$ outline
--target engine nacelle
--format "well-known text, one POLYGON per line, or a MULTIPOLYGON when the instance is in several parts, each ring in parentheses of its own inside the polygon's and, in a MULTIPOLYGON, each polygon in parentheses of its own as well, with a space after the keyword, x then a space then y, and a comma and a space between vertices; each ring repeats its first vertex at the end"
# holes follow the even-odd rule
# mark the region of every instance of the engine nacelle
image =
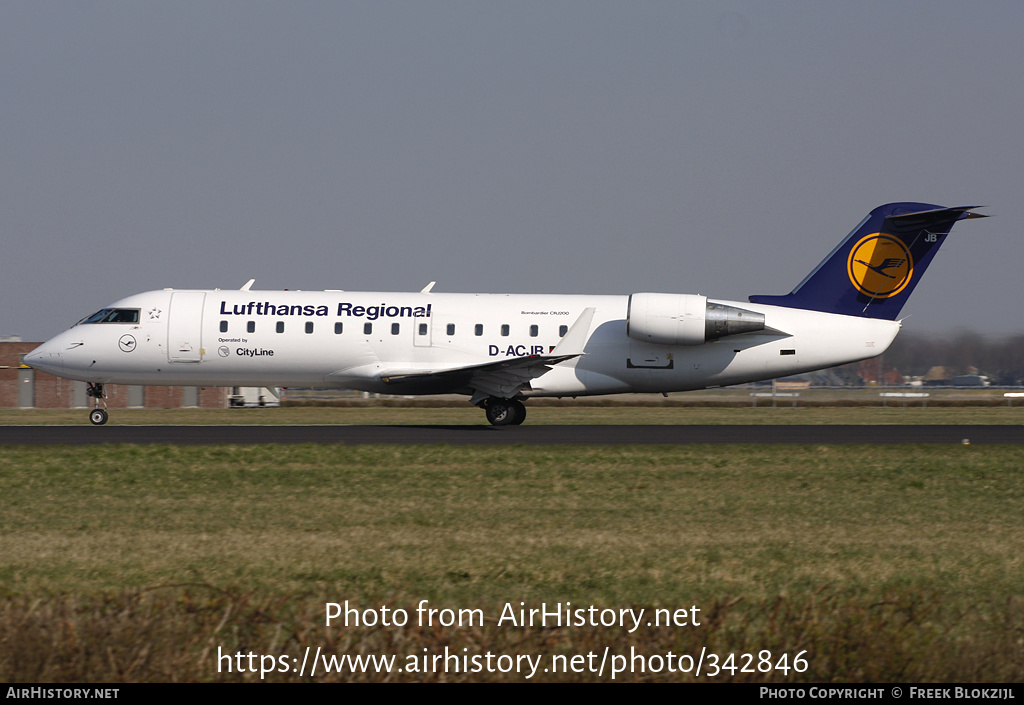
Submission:
POLYGON ((635 340, 666 345, 699 345, 728 336, 765 330, 765 318, 763 314, 732 306, 708 302, 705 296, 655 293, 635 293, 630 296, 627 317, 627 335, 635 340))

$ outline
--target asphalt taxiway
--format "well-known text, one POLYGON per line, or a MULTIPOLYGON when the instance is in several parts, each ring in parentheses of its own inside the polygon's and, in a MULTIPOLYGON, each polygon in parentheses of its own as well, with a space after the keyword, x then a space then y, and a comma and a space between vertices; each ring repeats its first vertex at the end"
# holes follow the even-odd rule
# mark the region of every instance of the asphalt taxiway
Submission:
POLYGON ((567 444, 572 445, 737 444, 1024 444, 1024 425, 564 425, 497 427, 485 425, 425 425, 208 425, 0 426, 0 445, 87 445, 108 443, 194 445, 225 444, 286 444, 303 443, 358 444, 540 445, 567 444))

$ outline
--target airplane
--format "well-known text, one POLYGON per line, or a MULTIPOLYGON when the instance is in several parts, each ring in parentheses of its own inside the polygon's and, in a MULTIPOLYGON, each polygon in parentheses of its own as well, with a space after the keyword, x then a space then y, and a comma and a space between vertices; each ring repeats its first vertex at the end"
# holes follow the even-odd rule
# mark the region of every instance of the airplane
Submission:
POLYGON ((402 395, 464 394, 497 426, 522 424, 528 398, 687 391, 758 381, 825 368, 878 356, 888 348, 902 326, 897 316, 956 221, 987 216, 972 212, 978 206, 950 207, 902 201, 876 207, 791 293, 782 296, 756 295, 743 302, 712 299, 703 295, 643 292, 626 295, 467 294, 433 292, 434 281, 418 292, 252 291, 253 279, 237 290, 159 290, 129 296, 86 317, 26 355, 25 364, 54 375, 87 382, 93 404, 89 420, 98 426, 108 422, 104 384, 342 388, 402 395))

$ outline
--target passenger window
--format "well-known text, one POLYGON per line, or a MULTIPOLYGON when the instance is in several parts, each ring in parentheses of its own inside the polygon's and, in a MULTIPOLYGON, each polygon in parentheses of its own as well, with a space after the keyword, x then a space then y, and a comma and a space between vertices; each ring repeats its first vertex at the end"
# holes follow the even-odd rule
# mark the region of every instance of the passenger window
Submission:
POLYGON ((568 330, 568 326, 566 325, 561 325, 559 328, 559 336, 563 338, 566 334, 568 330))
POLYGON ((312 334, 314 330, 314 323, 311 321, 307 321, 305 324, 305 333, 308 334, 312 334))
POLYGON ((500 329, 501 335, 506 337, 509 336, 510 330, 510 328, 508 324, 503 324, 500 329))
POLYGON ((452 337, 455 333, 455 325, 450 323, 448 324, 447 325, 447 335, 452 337))
POLYGON ((247 323, 247 332, 250 333, 254 333, 255 331, 255 321, 250 321, 248 322, 247 323))
POLYGON ((369 335, 372 334, 372 323, 366 322, 363 329, 365 335, 369 335))
POLYGON ((537 337, 539 332, 538 325, 535 324, 530 326, 530 336, 533 337, 537 337))
POLYGON ((481 324, 476 324, 475 327, 474 332, 476 336, 482 336, 483 334, 483 325, 481 324))
POLYGON ((228 330, 228 321, 224 320, 223 319, 220 323, 220 332, 225 334, 228 330))
POLYGON ((394 335, 399 335, 400 331, 400 324, 396 322, 393 322, 391 328, 391 334, 394 335))
POLYGON ((342 322, 336 322, 334 328, 335 335, 336 334, 341 334, 343 330, 343 326, 342 322))
POLYGON ((426 323, 420 323, 419 326, 419 336, 423 336, 427 335, 428 329, 428 327, 426 323))
POLYGON ((285 325, 284 321, 278 321, 276 324, 276 332, 280 334, 281 333, 283 333, 285 329, 285 325))

